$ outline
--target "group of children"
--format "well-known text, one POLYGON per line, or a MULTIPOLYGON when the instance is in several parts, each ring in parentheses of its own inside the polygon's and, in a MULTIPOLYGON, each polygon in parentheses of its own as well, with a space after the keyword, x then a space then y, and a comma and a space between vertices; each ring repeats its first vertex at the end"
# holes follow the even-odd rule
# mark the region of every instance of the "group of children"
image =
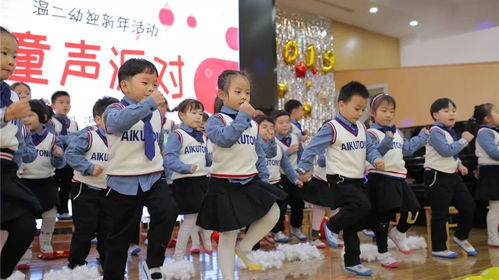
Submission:
MULTIPOLYGON (((142 268, 149 279, 163 279, 161 267, 165 259, 165 251, 179 213, 185 216, 177 237, 174 260, 183 260, 190 235, 196 243, 200 227, 205 252, 211 254, 210 230, 220 232, 218 248, 219 263, 224 279, 233 279, 235 254, 251 270, 262 270, 261 266, 251 253, 253 247, 271 231, 276 242, 286 242, 290 239, 284 232, 283 219, 289 203, 291 210, 291 234, 300 240, 308 239, 301 229, 305 200, 313 205, 312 244, 320 248, 326 247, 319 239, 320 224, 328 208, 331 215, 324 228, 326 241, 334 248, 345 246, 345 270, 358 275, 371 275, 372 271, 361 264, 358 231, 369 227, 375 232, 378 249, 378 260, 384 267, 397 267, 400 263, 387 251, 387 237, 391 238, 403 254, 411 254, 405 234, 418 216, 419 203, 405 181, 406 171, 403 157, 426 145, 424 178, 432 211, 432 256, 454 258, 458 254, 447 249, 445 223, 448 218, 448 207, 453 204, 459 211, 459 223, 453 241, 469 255, 477 255, 476 251, 468 241, 475 205, 474 200, 457 172, 468 173, 456 155, 474 138, 470 132, 464 132, 459 140, 452 128, 456 120, 456 106, 450 99, 442 98, 432 104, 430 111, 435 124, 411 139, 405 139, 393 124, 396 104, 392 96, 383 93, 372 97, 369 104, 373 124, 367 129, 360 119, 368 106, 369 94, 365 86, 357 82, 351 82, 341 88, 338 99, 338 115, 326 122, 304 148, 303 144, 310 137, 297 121, 303 117, 303 106, 294 99, 286 103, 285 110, 255 117, 257 111, 250 105, 251 87, 245 72, 226 70, 219 76, 215 113, 205 122, 204 105, 193 98, 182 101, 177 108, 182 124, 173 130, 165 118, 166 99, 158 89, 158 72, 153 63, 143 59, 129 59, 119 68, 118 79, 124 96, 121 101, 107 96, 99 99, 92 108, 96 125, 78 131, 76 124, 67 117, 70 105, 69 93, 56 92, 51 100, 55 116, 43 101, 29 100, 30 92, 20 99, 5 82, 14 70, 17 39, 3 27, 0 31, 2 59, 0 122, 1 126, 1 229, 10 232, 1 252, 1 278, 7 278, 30 246, 36 231, 35 218, 43 218, 40 240, 42 256, 50 259, 56 254, 68 254, 69 268, 85 265, 92 239, 97 236, 97 248, 104 279, 124 279, 129 244, 136 238, 143 207, 147 207, 150 217, 146 260, 142 268), (57 188, 69 179, 73 181, 70 187, 75 228, 69 252, 54 252, 50 243, 58 206, 64 219, 65 194, 57 195, 57 188), (402 213, 398 225, 388 233, 389 218, 396 212, 402 213), (240 228, 248 229, 242 240, 236 244, 240 228), (343 242, 338 236, 343 230, 343 242)), ((499 115, 494 104, 476 106, 474 116, 480 127, 476 144, 480 173, 476 198, 491 200, 487 221, 490 247, 499 247, 497 228, 499 221, 499 182, 494 173, 499 171, 499 115)))

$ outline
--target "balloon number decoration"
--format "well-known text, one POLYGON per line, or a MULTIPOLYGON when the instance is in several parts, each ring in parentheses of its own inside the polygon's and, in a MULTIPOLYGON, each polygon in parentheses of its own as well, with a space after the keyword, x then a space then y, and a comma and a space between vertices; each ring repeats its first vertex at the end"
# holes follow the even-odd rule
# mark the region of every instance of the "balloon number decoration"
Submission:
POLYGON ((284 97, 288 91, 288 87, 287 82, 278 82, 278 97, 280 98, 284 98, 284 97))
POLYGON ((298 49, 298 45, 296 41, 295 40, 291 40, 287 42, 286 43, 283 49, 283 54, 284 60, 286 63, 286 64, 290 65, 294 64, 296 60, 298 57, 299 52, 298 49))
POLYGON ((327 73, 333 70, 334 68, 335 63, 335 59, 334 52, 331 50, 327 50, 323 55, 323 64, 322 71, 323 73, 327 73))
POLYGON ((316 53, 317 49, 315 45, 310 45, 307 47, 306 54, 306 65, 308 68, 312 68, 315 66, 316 58, 316 53))

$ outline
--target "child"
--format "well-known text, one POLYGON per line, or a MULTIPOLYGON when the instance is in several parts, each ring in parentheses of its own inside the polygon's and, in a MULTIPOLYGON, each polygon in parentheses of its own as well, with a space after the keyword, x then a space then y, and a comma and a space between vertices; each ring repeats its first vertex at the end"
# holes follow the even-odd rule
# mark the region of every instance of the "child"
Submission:
MULTIPOLYGON (((298 155, 298 151, 300 146, 299 137, 291 131, 290 116, 288 112, 284 111, 276 111, 271 114, 275 122, 276 140, 277 144, 284 150, 290 161, 293 168, 296 169, 299 158, 298 155)), ((300 189, 295 185, 295 181, 290 180, 284 173, 281 177, 281 184, 286 192, 288 193, 288 197, 284 207, 288 204, 291 206, 291 213, 290 222, 291 226, 290 233, 301 241, 305 241, 307 237, 300 229, 302 225, 304 203, 300 189)))
MULTIPOLYGON (((274 119, 266 116, 258 116, 255 120, 258 124, 259 134, 265 144, 270 143, 274 143, 274 145, 269 146, 275 151, 273 156, 266 153, 266 165, 269 172, 269 183, 282 190, 284 188, 280 185, 281 179, 281 170, 283 170, 287 177, 297 186, 302 187, 303 183, 299 180, 294 167, 292 165, 285 151, 282 147, 275 144, 275 141, 274 119)), ((286 200, 278 200, 277 203, 280 209, 280 215, 278 221, 272 230, 276 242, 286 243, 291 239, 284 234, 284 219, 286 212, 286 200)))
MULTIPOLYGON (((78 126, 76 122, 67 117, 67 115, 71 107, 71 102, 69 94, 64 91, 57 91, 51 96, 52 107, 55 112, 55 114, 48 124, 49 126, 49 131, 57 135, 63 145, 64 150, 68 146, 70 134, 79 131, 78 126)), ((61 169, 56 170, 54 178, 59 189, 59 205, 57 210, 59 220, 67 220, 72 218, 69 214, 68 203, 71 186, 71 182, 73 175, 73 170, 68 164, 61 169)))
POLYGON ((420 134, 406 141, 393 124, 396 104, 395 99, 388 94, 380 93, 372 98, 370 104, 371 117, 374 122, 368 131, 367 140, 377 147, 379 153, 383 156, 385 167, 383 171, 377 170, 371 166, 368 169, 368 187, 370 194, 372 209, 371 226, 374 232, 378 249, 378 254, 377 258, 383 267, 393 268, 398 267, 400 263, 392 257, 388 250, 387 243, 389 222, 394 213, 400 212, 401 216, 397 226, 390 231, 390 236, 401 252, 405 254, 411 253, 406 240, 406 232, 416 220, 420 206, 414 193, 407 185, 405 180, 407 172, 403 156, 410 155, 425 145, 429 133, 427 129, 422 129, 420 134))
POLYGON ((31 90, 30 86, 27 84, 23 82, 15 82, 10 86, 12 91, 16 92, 19 96, 20 100, 26 100, 28 101, 32 99, 31 90))
POLYGON ((341 88, 338 100, 339 113, 335 119, 325 124, 311 141, 302 156, 298 170, 301 174, 302 181, 308 181, 313 164, 313 156, 322 154, 326 149, 326 166, 327 180, 330 185, 332 194, 335 199, 336 206, 341 208, 337 214, 330 219, 324 228, 327 241, 331 246, 336 247, 337 233, 342 229, 345 246, 344 262, 346 271, 365 276, 371 275, 372 271, 360 263, 359 239, 356 232, 361 230, 364 222, 370 210, 370 203, 366 194, 364 183, 364 166, 366 159, 380 169, 383 169, 383 160, 376 148, 366 143, 366 131, 364 125, 359 121, 366 107, 369 94, 365 86, 357 82, 350 82, 341 88))
POLYGON ((143 206, 147 207, 151 217, 151 221, 148 233, 148 247, 146 260, 143 264, 143 268, 149 280, 154 279, 164 279, 160 269, 164 261, 166 245, 171 235, 177 215, 177 206, 164 179, 160 179, 164 169, 161 153, 162 133, 162 117, 157 107, 165 103, 165 98, 157 89, 158 72, 153 63, 143 59, 129 59, 119 68, 118 77, 121 89, 125 96, 120 103, 116 103, 108 107, 104 114, 104 122, 107 133, 109 156, 107 171, 107 186, 112 189, 108 191, 106 198, 106 207, 110 210, 111 226, 106 245, 106 258, 104 266, 104 279, 123 279, 127 257, 127 250, 140 221, 143 206))
POLYGON ((268 171, 265 165, 265 155, 263 151, 261 139, 258 135, 258 128, 256 123, 250 119, 255 109, 249 104, 250 98, 250 86, 247 76, 242 72, 230 70, 226 70, 218 78, 218 90, 217 97, 224 102, 220 112, 210 117, 205 126, 209 139, 213 144, 213 159, 208 190, 199 213, 197 223, 201 228, 219 231, 220 235, 218 251, 219 255, 219 261, 224 279, 234 279, 234 252, 250 270, 262 270, 261 265, 257 263, 251 254, 252 247, 270 231, 279 218, 279 209, 275 201, 284 198, 285 193, 267 183, 268 179, 268 171), (235 249, 236 239, 240 229, 251 224, 246 235, 235 249))
POLYGON ((499 248, 498 223, 499 225, 499 133, 499 113, 496 106, 490 103, 475 106, 473 116, 480 128, 477 133, 475 154, 478 158, 479 172, 479 177, 477 185, 477 189, 475 195, 478 200, 489 200, 489 208, 487 216, 488 246, 491 248, 499 248))
POLYGON ((35 216, 42 212, 40 203, 33 193, 25 186, 17 176, 18 165, 14 160, 14 153, 25 145, 24 140, 22 119, 30 114, 30 107, 28 101, 19 101, 18 95, 10 90, 9 85, 5 82, 15 70, 18 42, 14 35, 0 25, 0 67, 0 152, 1 192, 0 196, 1 230, 8 231, 8 237, 1 250, 0 259, 0 278, 8 278, 12 273, 16 265, 30 245, 36 232, 35 216))
POLYGON ((439 98, 431 106, 430 111, 432 118, 437 122, 431 127, 428 143, 426 144, 424 182, 429 198, 429 202, 432 212, 431 227, 432 255, 436 257, 449 258, 456 258, 458 254, 448 249, 446 244, 447 238, 446 225, 449 215, 449 207, 451 203, 459 210, 458 219, 459 223, 452 240, 469 255, 477 255, 476 251, 467 239, 472 226, 475 207, 475 203, 462 179, 457 172, 466 175, 468 171, 458 158, 458 153, 475 137, 467 131, 462 133, 462 138, 458 139, 457 135, 452 129, 456 121, 456 104, 448 98, 439 98))
POLYGON ((104 97, 96 101, 92 109, 94 120, 99 129, 86 131, 72 138, 65 152, 65 156, 68 163, 74 170, 73 182, 71 191, 72 195, 73 220, 75 228, 72 236, 68 266, 73 269, 77 266, 86 265, 85 260, 89 253, 92 239, 97 235, 97 250, 99 253, 99 263, 101 268, 105 262, 105 240, 108 233, 110 224, 109 215, 106 211, 105 202, 107 189, 106 180, 106 170, 108 159, 108 151, 106 134, 104 128, 104 122, 102 116, 105 110, 109 105, 119 102, 116 98, 108 97, 104 97))
POLYGON ((173 131, 170 135, 167 144, 165 159, 168 163, 167 178, 171 176, 172 184, 173 196, 179 208, 179 214, 184 215, 184 220, 178 232, 175 250, 173 257, 176 261, 182 260, 184 256, 189 238, 195 226, 199 210, 201 206, 202 200, 206 192, 208 180, 206 176, 207 168, 211 163, 208 154, 206 144, 206 140, 202 132, 198 130, 202 124, 204 107, 199 101, 192 99, 186 99, 178 105, 179 118, 182 122, 179 129, 173 131))
POLYGON ((24 120, 24 124, 31 132, 32 141, 36 148, 38 155, 34 162, 22 164, 20 168, 20 176, 23 182, 35 195, 41 203, 43 211, 41 215, 42 221, 40 236, 40 244, 41 258, 48 259, 52 259, 58 257, 67 257, 68 252, 60 253, 54 252, 51 242, 56 220, 56 207, 58 203, 57 189, 53 177, 56 168, 62 168, 66 163, 63 156, 62 145, 55 135, 49 132, 43 125, 49 121, 49 113, 50 109, 40 100, 31 100, 29 103, 32 111, 24 120))
POLYGON ((308 139, 308 132, 307 130, 303 130, 302 126, 299 122, 304 116, 304 111, 302 103, 297 100, 293 99, 291 99, 286 102, 284 106, 285 111, 289 113, 290 114, 291 126, 291 131, 296 134, 299 138, 301 143, 302 142, 306 142, 308 139))

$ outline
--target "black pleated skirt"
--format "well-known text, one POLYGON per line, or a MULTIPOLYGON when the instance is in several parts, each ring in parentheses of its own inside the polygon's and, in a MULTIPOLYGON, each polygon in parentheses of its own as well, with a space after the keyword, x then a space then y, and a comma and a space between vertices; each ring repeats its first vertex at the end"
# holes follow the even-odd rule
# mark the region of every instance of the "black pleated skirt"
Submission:
POLYGON ((308 202, 319 206, 328 207, 332 209, 336 208, 334 199, 331 188, 329 186, 328 182, 320 180, 312 176, 312 179, 306 183, 304 185, 302 189, 302 195, 304 200, 308 202))
POLYGON ((190 177, 182 178, 174 180, 171 186, 173 192, 173 196, 177 203, 178 208, 181 215, 197 213, 199 212, 205 195, 207 191, 208 185, 208 178, 205 176, 199 176, 197 177, 190 177))
POLYGON ((37 198, 41 205, 44 212, 49 210, 58 205, 59 205, 58 193, 58 189, 52 176, 48 178, 38 179, 27 179, 25 178, 21 179, 24 185, 30 189, 34 194, 37 198))
POLYGON ((371 203, 374 210, 378 212, 399 211, 411 211, 420 209, 420 205, 414 193, 406 183, 405 179, 394 178, 389 176, 373 173, 369 173, 368 178, 368 186, 371 203))
POLYGON ((499 166, 481 166, 479 170, 479 177, 475 194, 476 200, 499 200, 499 166))

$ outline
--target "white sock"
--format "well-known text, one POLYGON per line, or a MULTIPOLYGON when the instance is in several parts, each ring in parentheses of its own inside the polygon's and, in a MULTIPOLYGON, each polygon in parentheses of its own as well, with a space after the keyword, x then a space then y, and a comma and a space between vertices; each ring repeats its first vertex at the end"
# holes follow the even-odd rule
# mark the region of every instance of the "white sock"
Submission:
POLYGON ((219 262, 222 273, 223 279, 230 280, 234 280, 234 274, 235 252, 235 246, 239 230, 234 230, 232 231, 228 231, 220 233, 218 248, 219 262))
POLYGON ((192 244, 192 248, 199 248, 200 246, 200 242, 199 233, 202 229, 199 226, 195 225, 193 230, 191 232, 191 236, 190 234, 192 244))
POLYGON ((278 203, 274 203, 268 212, 262 217, 258 220, 252 223, 249 228, 243 240, 239 243, 239 248, 241 251, 246 253, 251 251, 253 246, 269 233, 278 221, 280 213, 280 210, 277 204, 278 203))
POLYGON ((499 235, 498 231, 499 217, 499 200, 492 200, 490 201, 489 202, 489 208, 486 220, 487 220, 487 222, 488 242, 493 244, 495 245, 499 245, 499 235))
POLYGON ((40 242, 40 250, 45 253, 46 252, 53 252, 53 249, 51 244, 53 232, 55 227, 56 219, 56 214, 57 212, 55 207, 51 209, 42 213, 42 222, 40 236, 39 238, 40 242))
POLYGON ((178 232, 175 249, 175 254, 174 252, 173 258, 177 261, 182 260, 185 254, 186 249, 189 238, 190 237, 195 225, 197 217, 197 213, 193 214, 190 214, 184 215, 184 220, 181 225, 178 232))
POLYGON ((203 243, 205 250, 213 250, 211 239, 211 236, 213 232, 214 231, 210 230, 201 229, 201 232, 203 243))

